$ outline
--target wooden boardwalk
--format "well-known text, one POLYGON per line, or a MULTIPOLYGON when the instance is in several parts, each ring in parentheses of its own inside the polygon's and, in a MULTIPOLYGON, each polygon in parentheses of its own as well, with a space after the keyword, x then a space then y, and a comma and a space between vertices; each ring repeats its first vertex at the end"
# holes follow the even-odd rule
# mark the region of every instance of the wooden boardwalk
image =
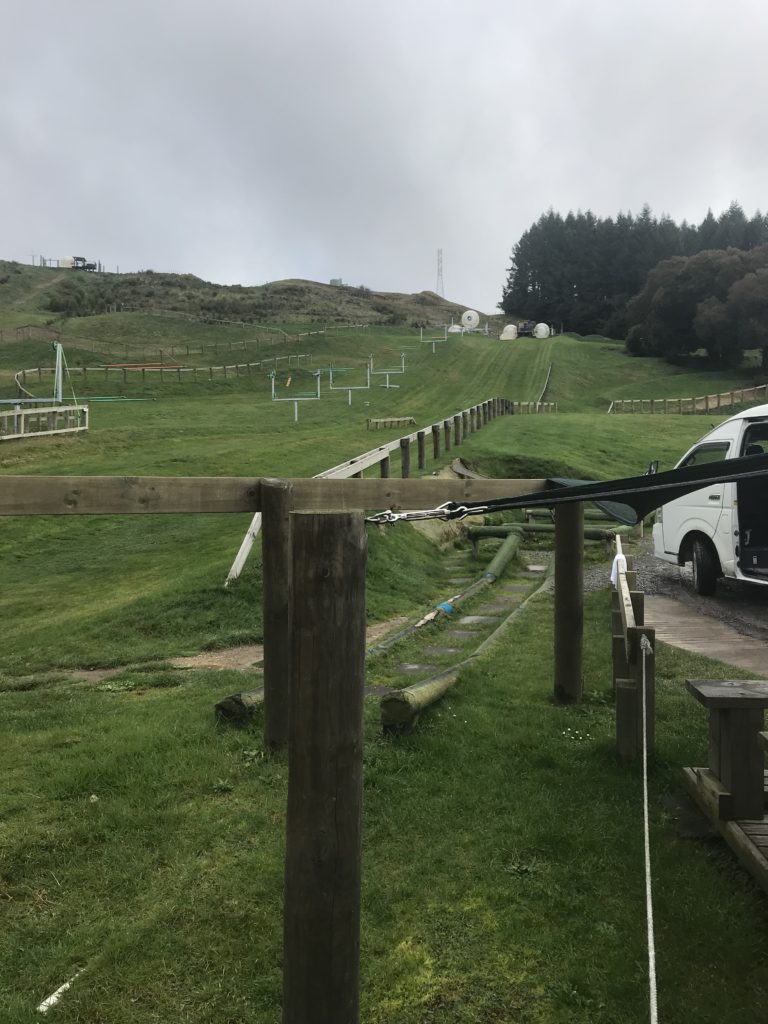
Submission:
MULTIPOLYGON (((684 768, 684 779, 686 788, 697 805, 724 839, 739 861, 763 889, 768 893, 768 816, 764 815, 761 819, 722 820, 718 813, 719 800, 724 790, 718 779, 707 768, 684 768)), ((768 798, 768 773, 766 773, 766 794, 768 798)))
POLYGON ((645 624, 656 629, 656 640, 742 668, 758 677, 768 677, 768 643, 745 636, 729 626, 708 615, 704 615, 673 598, 646 594, 645 601, 645 624))

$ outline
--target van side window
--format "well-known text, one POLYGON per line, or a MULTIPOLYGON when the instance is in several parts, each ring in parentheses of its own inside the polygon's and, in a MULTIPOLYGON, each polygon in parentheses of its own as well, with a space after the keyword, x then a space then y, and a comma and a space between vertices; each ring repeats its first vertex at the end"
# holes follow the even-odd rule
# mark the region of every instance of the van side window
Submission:
POLYGON ((761 454, 768 452, 768 423, 762 422, 758 422, 750 426, 745 433, 742 445, 742 455, 747 456, 761 454))
POLYGON ((730 442, 720 442, 701 445, 692 451, 680 464, 678 468, 687 467, 720 461, 725 459, 730 446, 730 442))

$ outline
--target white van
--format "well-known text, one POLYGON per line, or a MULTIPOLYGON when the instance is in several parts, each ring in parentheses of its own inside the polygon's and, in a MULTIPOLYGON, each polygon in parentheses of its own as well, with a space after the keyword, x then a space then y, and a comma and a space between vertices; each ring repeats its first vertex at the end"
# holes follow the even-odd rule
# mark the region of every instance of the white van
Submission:
MULTIPOLYGON (((667 561, 681 565, 692 561, 694 585, 700 595, 714 594, 718 578, 727 577, 768 586, 768 476, 755 479, 708 486, 668 503, 657 511, 653 532, 655 555, 667 561)), ((761 405, 733 416, 706 435, 683 456, 675 468, 680 468, 768 452, 768 405, 761 405)))

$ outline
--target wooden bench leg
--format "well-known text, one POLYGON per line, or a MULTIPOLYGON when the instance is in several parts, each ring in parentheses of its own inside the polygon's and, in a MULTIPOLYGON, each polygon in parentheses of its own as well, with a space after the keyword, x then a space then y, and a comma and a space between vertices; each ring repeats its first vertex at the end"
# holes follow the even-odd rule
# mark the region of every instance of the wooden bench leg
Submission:
POLYGON ((759 734, 763 727, 764 712, 760 709, 746 709, 727 708, 711 710, 710 715, 709 748, 709 767, 732 797, 731 805, 733 817, 737 819, 762 819, 764 811, 764 776, 763 753, 760 745, 759 734))

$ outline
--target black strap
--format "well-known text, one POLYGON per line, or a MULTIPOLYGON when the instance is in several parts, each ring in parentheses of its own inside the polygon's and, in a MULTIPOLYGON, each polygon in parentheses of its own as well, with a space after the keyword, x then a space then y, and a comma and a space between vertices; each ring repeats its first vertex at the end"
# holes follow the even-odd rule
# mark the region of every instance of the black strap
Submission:
POLYGON ((644 475, 603 482, 583 482, 562 486, 554 486, 541 491, 514 497, 462 503, 449 502, 441 508, 445 518, 460 518, 477 513, 507 510, 525 507, 549 507, 563 503, 584 501, 597 502, 609 501, 627 506, 634 512, 636 522, 663 505, 698 489, 728 482, 758 478, 768 474, 768 453, 691 466, 649 475, 644 475))

